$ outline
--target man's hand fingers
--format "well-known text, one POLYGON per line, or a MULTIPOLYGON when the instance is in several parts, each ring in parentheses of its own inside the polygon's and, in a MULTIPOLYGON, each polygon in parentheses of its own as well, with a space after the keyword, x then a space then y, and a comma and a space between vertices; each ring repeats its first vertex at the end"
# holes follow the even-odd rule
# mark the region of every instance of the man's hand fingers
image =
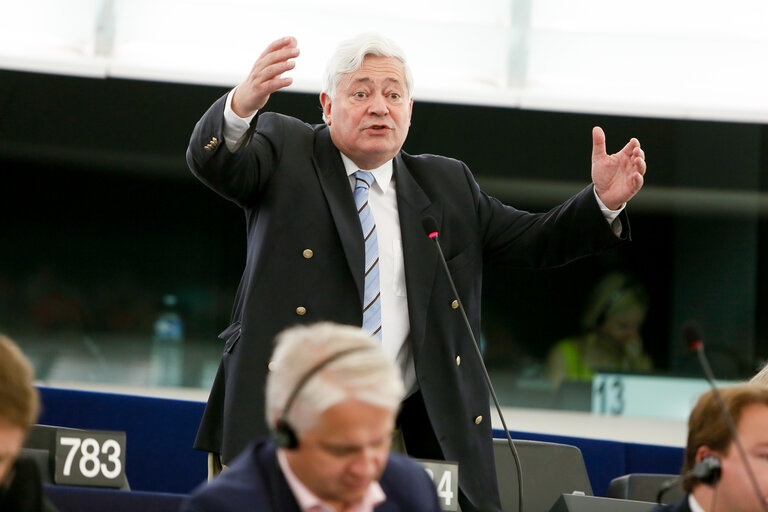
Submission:
POLYGON ((293 79, 289 77, 277 77, 263 83, 262 82, 262 87, 265 91, 266 94, 270 95, 275 92, 290 85, 292 83, 293 79))
POLYGON ((634 164, 637 170, 640 174, 640 175, 644 175, 647 167, 647 165, 644 159, 645 158, 637 158, 634 160, 634 164))
POLYGON ((284 47, 288 47, 288 48, 297 46, 297 42, 295 38, 291 36, 286 36, 270 43, 265 49, 262 53, 259 58, 260 59, 266 55, 284 47))
POLYGON ((628 157, 639 156, 635 154, 635 150, 640 148, 640 143, 636 138, 632 138, 622 149, 620 153, 625 155, 628 157))
POLYGON ((264 69, 276 64, 281 63, 292 62, 288 59, 293 59, 299 55, 299 48, 282 48, 282 49, 262 55, 254 64, 252 68, 250 78, 255 79, 264 69))
POLYGON ((271 80, 294 68, 296 63, 292 61, 282 61, 266 67, 259 71, 256 77, 254 77, 257 84, 266 82, 271 80))
POLYGON ((607 155, 606 150, 606 140, 605 135, 602 129, 598 126, 595 126, 592 131, 593 142, 592 161, 594 162, 598 160, 607 155))

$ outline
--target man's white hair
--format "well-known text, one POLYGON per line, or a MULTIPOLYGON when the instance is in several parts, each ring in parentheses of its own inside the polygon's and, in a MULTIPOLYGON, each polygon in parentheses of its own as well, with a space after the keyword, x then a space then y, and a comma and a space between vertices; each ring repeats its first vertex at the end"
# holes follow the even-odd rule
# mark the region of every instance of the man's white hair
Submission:
POLYGON ((399 369, 384 353, 378 344, 359 328, 325 322, 306 326, 298 326, 287 329, 278 335, 276 348, 273 353, 266 385, 266 417, 268 425, 273 428, 284 412, 287 402, 298 384, 315 365, 337 353, 352 349, 357 349, 334 360, 324 366, 306 381, 287 411, 286 418, 297 433, 313 428, 320 414, 332 406, 347 400, 358 400, 375 406, 397 411, 404 394, 404 387, 399 369))
POLYGON ((404 52, 394 41, 379 35, 367 33, 341 42, 328 62, 323 81, 323 92, 333 100, 335 100, 338 84, 342 76, 360 69, 366 56, 370 55, 396 58, 402 62, 405 74, 409 98, 413 98, 413 77, 404 52))

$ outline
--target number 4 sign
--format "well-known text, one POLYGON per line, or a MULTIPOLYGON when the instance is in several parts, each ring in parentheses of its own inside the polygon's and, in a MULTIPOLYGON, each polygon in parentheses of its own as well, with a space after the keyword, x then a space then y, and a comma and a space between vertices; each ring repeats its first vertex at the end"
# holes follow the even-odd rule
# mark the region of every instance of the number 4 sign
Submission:
POLYGON ((54 479, 55 484, 119 488, 125 485, 125 456, 126 436, 124 432, 69 430, 56 432, 55 472, 54 479))
POLYGON ((458 463, 449 461, 440 461, 420 459, 416 459, 423 467, 435 485, 442 510, 447 511, 458 511, 458 463))

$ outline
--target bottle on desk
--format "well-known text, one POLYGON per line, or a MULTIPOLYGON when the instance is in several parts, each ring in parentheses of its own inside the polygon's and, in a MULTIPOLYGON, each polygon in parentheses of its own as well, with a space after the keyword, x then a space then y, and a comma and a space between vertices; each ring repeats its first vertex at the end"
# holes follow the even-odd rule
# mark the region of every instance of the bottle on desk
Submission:
POLYGON ((150 379, 152 385, 163 386, 181 386, 183 377, 183 356, 184 324, 178 309, 178 299, 176 295, 170 294, 165 294, 162 299, 163 308, 155 321, 150 356, 150 379))

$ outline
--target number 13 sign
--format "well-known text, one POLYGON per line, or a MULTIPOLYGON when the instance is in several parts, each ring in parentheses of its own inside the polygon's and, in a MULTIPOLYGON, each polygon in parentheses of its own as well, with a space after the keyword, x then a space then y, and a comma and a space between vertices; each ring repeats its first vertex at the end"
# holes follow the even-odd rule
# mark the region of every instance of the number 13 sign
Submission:
POLYGON ((67 430, 56 432, 55 472, 54 479, 55 484, 119 488, 125 485, 125 454, 126 436, 124 432, 95 431, 84 430, 80 431, 67 430))

